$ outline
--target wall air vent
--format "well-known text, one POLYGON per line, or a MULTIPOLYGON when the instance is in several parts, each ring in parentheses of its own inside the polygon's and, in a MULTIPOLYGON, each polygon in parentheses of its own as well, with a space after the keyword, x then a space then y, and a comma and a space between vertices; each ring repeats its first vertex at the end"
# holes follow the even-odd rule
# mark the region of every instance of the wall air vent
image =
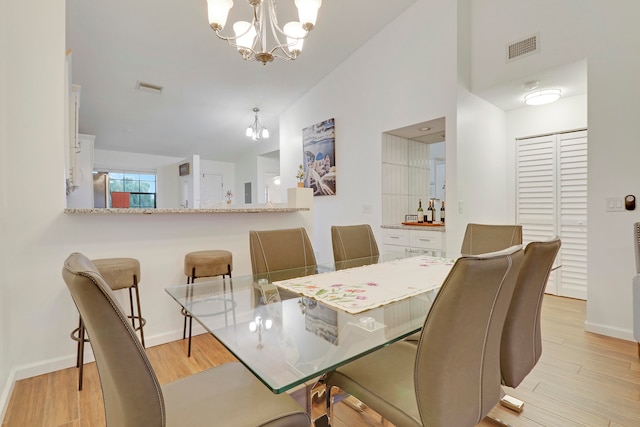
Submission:
POLYGON ((147 83, 141 81, 137 81, 136 84, 135 89, 137 90, 150 92, 158 94, 161 94, 163 90, 163 87, 158 85, 147 83))
POLYGON ((539 34, 535 34, 515 42, 508 44, 506 48, 507 62, 509 62, 522 57, 536 53, 539 51, 539 34))

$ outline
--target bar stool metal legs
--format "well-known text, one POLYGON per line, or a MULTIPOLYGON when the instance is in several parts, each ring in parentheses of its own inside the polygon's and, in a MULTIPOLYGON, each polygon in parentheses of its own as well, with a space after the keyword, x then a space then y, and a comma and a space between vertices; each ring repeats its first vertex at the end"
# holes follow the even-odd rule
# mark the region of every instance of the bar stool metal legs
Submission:
MULTIPOLYGON (((138 285, 140 272, 140 268, 138 260, 131 258, 110 258, 104 259, 93 260, 96 267, 112 290, 117 290, 127 288, 129 292, 131 314, 127 316, 131 319, 133 329, 140 332, 140 339, 144 348, 145 346, 144 332, 143 328, 147 321, 141 316, 141 305, 138 285), (136 306, 134 307, 133 295, 135 289, 136 306)), ((83 386, 83 377, 84 351, 85 343, 90 342, 90 337, 86 336, 86 331, 81 317, 79 317, 78 327, 71 332, 71 338, 77 342, 77 349, 76 366, 79 370, 78 383, 78 390, 82 390, 83 386)))
MULTIPOLYGON (((189 358, 191 355, 192 333, 192 327, 193 317, 183 308, 180 313, 184 316, 183 331, 183 339, 187 338, 186 337, 187 323, 188 318, 188 328, 189 332, 188 339, 188 349, 187 353, 189 358)), ((187 277, 187 284, 193 284, 198 276, 196 276, 196 268, 192 267, 191 275, 187 277)), ((230 279, 232 277, 231 272, 231 264, 227 264, 227 272, 224 274, 220 274, 224 280, 227 275, 230 279)), ((200 276, 203 277, 212 277, 210 276, 200 276)))
POLYGON ((79 322, 78 327, 72 331, 70 335, 71 339, 77 341, 77 347, 76 368, 79 368, 78 386, 78 390, 81 391, 83 383, 84 346, 85 342, 89 341, 86 335, 86 331, 81 317, 79 317, 79 322))
POLYGON ((133 329, 140 332, 140 336, 142 345, 146 348, 143 328, 146 323, 146 319, 142 318, 141 311, 140 299, 137 276, 134 275, 134 279, 133 286, 129 288, 129 294, 131 314, 129 317, 132 322, 133 329), (137 315, 134 314, 133 296, 133 292, 134 288, 136 293, 137 315), (136 326, 136 319, 138 322, 138 326, 136 326))

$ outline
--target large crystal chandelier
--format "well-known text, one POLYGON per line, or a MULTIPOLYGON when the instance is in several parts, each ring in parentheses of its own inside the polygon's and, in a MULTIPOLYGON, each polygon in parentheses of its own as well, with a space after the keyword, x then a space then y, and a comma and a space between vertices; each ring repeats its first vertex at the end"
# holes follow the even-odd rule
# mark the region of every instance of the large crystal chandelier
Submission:
POLYGON ((208 6, 208 14, 210 25, 220 39, 226 40, 231 46, 236 47, 244 59, 250 61, 258 61, 266 64, 276 58, 287 61, 296 59, 302 50, 304 40, 315 25, 318 10, 323 0, 295 0, 295 4, 298 10, 299 22, 293 21, 286 24, 281 28, 277 21, 277 0, 246 0, 253 9, 252 22, 238 21, 233 24, 234 36, 225 36, 221 34, 224 27, 230 10, 233 5, 233 0, 207 0, 208 6), (275 43, 270 49, 267 45, 268 33, 275 43), (282 36, 286 42, 280 42, 282 36))

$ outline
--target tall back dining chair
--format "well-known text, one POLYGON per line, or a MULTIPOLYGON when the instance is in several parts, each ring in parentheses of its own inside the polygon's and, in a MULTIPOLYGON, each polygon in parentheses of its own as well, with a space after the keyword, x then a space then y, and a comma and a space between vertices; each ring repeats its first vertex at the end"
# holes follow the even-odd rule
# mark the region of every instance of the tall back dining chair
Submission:
MULTIPOLYGON (((254 275, 260 275, 287 270, 296 269, 296 274, 315 274, 317 267, 316 258, 309 238, 304 228, 292 228, 290 229, 264 230, 260 231, 251 230, 249 234, 250 252, 252 271, 254 275)), ((281 278, 286 278, 286 273, 282 273, 281 278)))
POLYGON ((461 248, 461 255, 475 255, 503 250, 512 246, 522 244, 522 225, 504 225, 482 224, 468 223, 466 229, 461 248))
POLYGON ((376 263, 378 261, 379 251, 375 237, 369 224, 362 224, 360 225, 336 226, 331 226, 331 232, 334 260, 338 266, 343 265, 351 267, 354 262, 360 265, 376 263))
POLYGON ((500 342, 504 323, 523 255, 521 245, 497 253, 458 258, 436 297, 424 323, 418 346, 401 341, 340 367, 327 378, 327 387, 336 386, 358 399, 396 426, 463 427, 477 425, 498 402, 500 397, 500 342))
POLYGON ((82 254, 73 253, 65 261, 62 274, 91 339, 102 388, 107 426, 120 427, 209 426, 213 424, 220 425, 280 426, 309 426, 310 418, 290 396, 273 394, 239 363, 224 364, 168 384, 161 387, 144 349, 127 317, 115 299, 111 290, 90 260, 82 254))
POLYGON ((369 224, 363 224, 359 225, 339 226, 331 226, 331 233, 334 259, 336 262, 361 258, 379 256, 379 251, 378 246, 372 230, 369 224))
POLYGON ((524 257, 507 316, 502 336, 500 361, 503 384, 513 388, 517 387, 533 368, 541 357, 542 347, 540 320, 542 302, 546 285, 556 257, 561 245, 561 240, 557 237, 545 241, 529 243, 524 250, 524 257))

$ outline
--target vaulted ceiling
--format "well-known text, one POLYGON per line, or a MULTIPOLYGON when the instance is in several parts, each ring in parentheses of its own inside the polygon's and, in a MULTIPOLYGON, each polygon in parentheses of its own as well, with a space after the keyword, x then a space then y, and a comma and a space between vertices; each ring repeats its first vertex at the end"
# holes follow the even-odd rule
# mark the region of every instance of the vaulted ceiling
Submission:
MULTIPOLYGON (((207 159, 233 161, 258 144, 245 136, 245 129, 253 120, 252 107, 260 107, 260 122, 271 130, 271 138, 278 138, 278 118, 280 113, 412 4, 416 0, 371 1, 363 0, 325 0, 319 11, 316 27, 305 42, 303 54, 296 60, 289 62, 275 61, 267 65, 244 61, 236 50, 217 38, 208 25, 206 0, 67 0, 67 49, 71 50, 72 82, 81 86, 79 129, 81 133, 96 135, 96 148, 182 157, 198 154, 207 159), (163 87, 161 94, 135 89, 138 81, 163 87)), ((251 8, 246 0, 236 0, 225 29, 230 30, 231 24, 239 19, 250 20, 251 8)), ((279 0, 279 21, 297 20, 293 0, 279 0)))

